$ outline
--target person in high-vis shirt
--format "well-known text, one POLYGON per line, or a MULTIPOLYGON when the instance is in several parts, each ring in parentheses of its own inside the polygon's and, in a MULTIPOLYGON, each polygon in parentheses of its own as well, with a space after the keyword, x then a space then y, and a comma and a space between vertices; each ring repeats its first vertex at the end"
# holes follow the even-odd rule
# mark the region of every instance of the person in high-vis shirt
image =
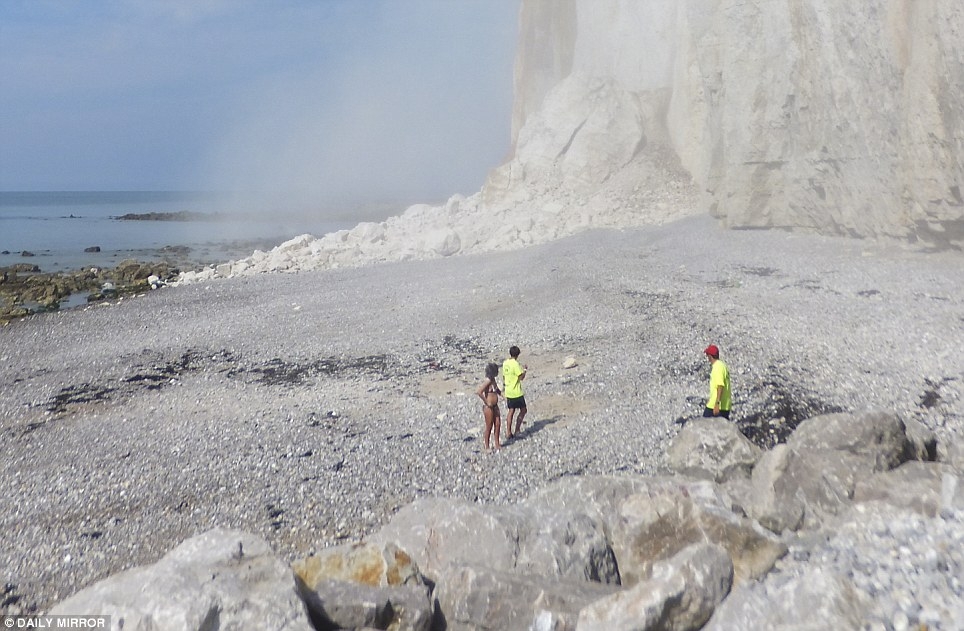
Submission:
POLYGON ((504 361, 502 368, 504 387, 504 395, 506 399, 507 413, 506 434, 508 438, 512 438, 520 432, 527 409, 522 386, 522 382, 526 376, 527 366, 521 365, 518 361, 521 352, 518 346, 512 346, 509 350, 510 357, 504 361), (518 415, 514 430, 512 425, 514 415, 518 410, 518 415))
POLYGON ((719 358, 719 348, 711 343, 704 351, 711 364, 710 386, 709 395, 703 415, 705 417, 714 417, 721 416, 729 420, 731 408, 731 390, 729 373, 727 365, 719 358))

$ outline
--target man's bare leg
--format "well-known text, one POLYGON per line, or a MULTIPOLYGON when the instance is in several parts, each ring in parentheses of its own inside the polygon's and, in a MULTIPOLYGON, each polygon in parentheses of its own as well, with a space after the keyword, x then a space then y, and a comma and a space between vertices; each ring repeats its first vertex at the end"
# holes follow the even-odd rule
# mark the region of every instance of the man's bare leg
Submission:
POLYGON ((523 407, 525 408, 521 408, 519 414, 515 428, 514 434, 518 434, 521 430, 521 427, 523 423, 524 418, 527 412, 527 408, 523 407))

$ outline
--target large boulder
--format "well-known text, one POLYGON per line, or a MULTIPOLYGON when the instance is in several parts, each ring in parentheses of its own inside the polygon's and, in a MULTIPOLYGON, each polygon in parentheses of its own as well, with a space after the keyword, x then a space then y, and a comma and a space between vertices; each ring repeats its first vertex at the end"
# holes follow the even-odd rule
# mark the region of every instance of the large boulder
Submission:
POLYGON ((947 464, 964 474, 964 436, 955 441, 946 442, 939 445, 938 450, 941 462, 947 464))
POLYGON ((356 544, 330 548, 294 563, 292 567, 297 577, 301 595, 307 606, 313 622, 318 629, 368 627, 398 631, 426 631, 430 629, 434 613, 430 587, 408 554, 394 545, 378 546, 370 544, 356 544))
POLYGON ((790 465, 792 452, 786 444, 779 444, 764 454, 753 470, 750 488, 744 507, 748 514, 765 527, 776 533, 781 533, 787 530, 796 530, 802 526, 806 508, 805 500, 801 494, 796 493, 796 486, 786 473, 790 465))
POLYGON ((814 417, 801 423, 785 445, 774 449, 763 457, 752 473, 750 500, 745 507, 749 516, 774 532, 803 528, 812 529, 818 528, 849 508, 858 482, 880 472, 889 470, 905 462, 907 458, 928 452, 907 436, 904 423, 896 416, 888 413, 866 412, 856 414, 840 413, 814 417))
POLYGON ((187 540, 152 565, 134 568, 111 576, 81 591, 56 605, 49 613, 53 615, 108 615, 116 628, 162 631, 221 629, 225 630, 270 629, 297 631, 312 631, 304 604, 299 596, 294 576, 289 566, 275 556, 264 540, 251 534, 228 530, 213 530, 187 540))
POLYGON ((649 579, 656 563, 669 559, 691 544, 714 543, 726 549, 732 559, 736 581, 759 578, 768 572, 787 549, 781 540, 755 522, 733 513, 725 496, 717 485, 709 482, 666 479, 651 479, 646 486, 624 500, 612 517, 612 545, 619 567, 622 584, 628 587, 649 579))
POLYGON ((392 544, 377 546, 370 544, 352 544, 325 549, 319 553, 294 562, 292 566, 298 578, 308 586, 319 580, 326 579, 348 581, 376 587, 411 585, 418 586, 426 583, 417 566, 405 551, 392 544))
POLYGON ((771 568, 775 560, 786 552, 786 546, 772 533, 734 512, 732 500, 721 487, 712 482, 681 477, 586 476, 566 479, 533 492, 521 506, 560 507, 589 516, 600 525, 609 541, 617 563, 621 585, 630 586, 649 576, 653 564, 670 558, 689 545, 710 542, 724 547, 731 555, 737 580, 761 576, 771 568))
POLYGON ((639 490, 647 487, 651 479, 632 476, 579 476, 565 478, 532 491, 528 497, 520 506, 541 512, 545 511, 556 512, 563 509, 578 514, 585 514, 602 525, 607 535, 612 531, 608 524, 624 500, 639 490))
POLYGON ((482 566, 448 566, 439 577, 437 596, 446 631, 470 631, 545 628, 561 631, 574 629, 581 610, 592 602, 611 595, 618 590, 617 586, 550 576, 499 571, 482 566))
POLYGON ((853 502, 883 501, 894 506, 915 511, 930 517, 935 517, 945 510, 964 510, 964 481, 952 468, 942 464, 925 462, 908 462, 895 469, 879 473, 857 482, 854 492, 853 502))
POLYGON ((676 473, 707 479, 723 483, 736 476, 749 477, 754 466, 762 455, 762 450, 743 435, 734 423, 722 418, 700 418, 689 421, 671 443, 667 451, 667 466, 676 473))
POLYGON ((939 442, 935 433, 918 420, 911 418, 903 418, 905 429, 905 433, 909 443, 910 450, 905 456, 905 460, 936 461, 939 456, 939 442))
POLYGON ((728 597, 715 611, 704 631, 731 631, 735 629, 797 629, 811 631, 826 629, 860 629, 865 619, 865 614, 870 605, 868 596, 855 590, 852 583, 846 577, 830 571, 815 568, 804 577, 769 580, 758 584, 748 584, 732 592, 728 597))
POLYGON ((683 631, 699 629, 710 617, 715 609, 729 592, 733 579, 733 565, 726 550, 713 544, 704 543, 689 546, 671 558, 655 564, 650 578, 632 587, 595 602, 583 609, 579 615, 577 631, 634 631, 638 629, 660 629, 683 631))
POLYGON ((908 437, 904 422, 895 414, 877 411, 867 411, 858 413, 839 413, 823 415, 807 419, 799 424, 787 443, 792 448, 798 451, 829 451, 846 452, 867 459, 876 471, 892 469, 908 459, 917 450, 914 444, 908 437))
POLYGON ((876 469, 868 459, 846 451, 826 450, 796 450, 789 448, 775 451, 754 470, 752 484, 755 499, 746 506, 748 515, 775 532, 802 528, 816 529, 850 506, 857 481, 874 473, 876 469))
POLYGON ((441 499, 422 499, 399 511, 390 523, 369 538, 371 542, 381 544, 394 543, 411 554, 425 574, 433 578, 450 565, 484 566, 499 571, 513 571, 611 583, 619 582, 617 567, 602 524, 579 511, 563 505, 539 506, 526 504, 508 507, 485 507, 461 501, 441 499))
POLYGON ((429 631, 432 627, 435 612, 429 586, 376 587, 352 582, 327 579, 318 579, 309 590, 302 591, 311 621, 317 631, 333 631, 358 628, 387 629, 394 631, 429 631))

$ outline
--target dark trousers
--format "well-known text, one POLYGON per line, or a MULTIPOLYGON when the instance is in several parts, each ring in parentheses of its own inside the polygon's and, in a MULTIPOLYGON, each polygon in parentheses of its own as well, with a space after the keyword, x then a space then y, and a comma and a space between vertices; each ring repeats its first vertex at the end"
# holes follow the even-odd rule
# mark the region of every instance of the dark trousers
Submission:
MULTIPOLYGON (((708 407, 704 408, 703 417, 714 417, 713 409, 708 407)), ((730 410, 720 410, 719 417, 726 418, 724 419, 729 419, 730 415, 730 410)))

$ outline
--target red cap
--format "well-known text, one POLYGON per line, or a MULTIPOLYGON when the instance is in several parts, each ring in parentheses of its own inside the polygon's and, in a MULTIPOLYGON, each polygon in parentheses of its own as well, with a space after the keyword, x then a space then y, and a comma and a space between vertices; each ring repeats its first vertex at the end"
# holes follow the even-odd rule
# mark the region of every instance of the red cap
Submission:
POLYGON ((712 357, 717 358, 719 357, 719 348, 715 345, 711 344, 705 349, 704 353, 712 357))

